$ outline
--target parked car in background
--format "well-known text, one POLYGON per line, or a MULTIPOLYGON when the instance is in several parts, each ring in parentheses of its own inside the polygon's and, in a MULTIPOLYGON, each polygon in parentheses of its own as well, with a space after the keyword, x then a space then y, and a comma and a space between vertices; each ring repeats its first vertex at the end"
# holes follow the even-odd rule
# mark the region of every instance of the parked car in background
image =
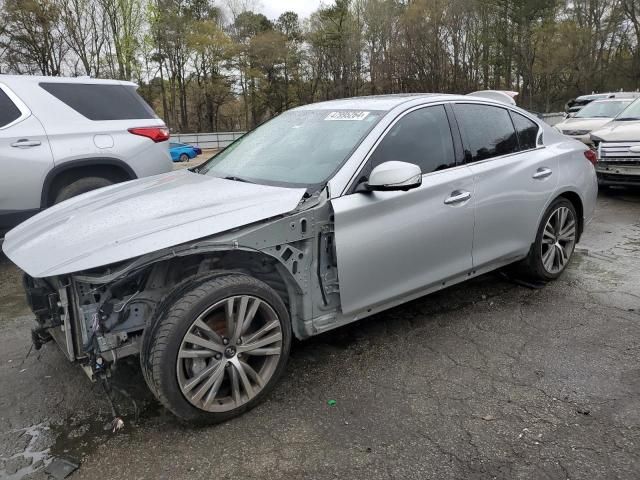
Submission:
POLYGON ((580 96, 567 102, 565 109, 567 117, 572 117, 585 106, 594 101, 611 98, 619 98, 634 99, 640 97, 640 92, 610 92, 606 93, 600 93, 580 96))
POLYGON ((203 152, 200 148, 185 144, 171 142, 169 149, 171 157, 173 162, 187 162, 190 160, 195 158, 203 152))
POLYGON ((135 84, 121 81, 84 78, 68 78, 0 75, 0 239, 6 230, 44 209, 81 193, 120 182, 167 172, 172 169, 168 148, 169 132, 165 125, 137 93, 135 84))
POLYGON ((601 187, 618 186, 640 186, 640 99, 637 99, 624 110, 613 120, 600 129, 592 132, 591 137, 592 141, 597 148, 599 161, 596 169, 599 183, 601 187))
POLYGON ((585 106, 572 117, 567 118, 554 126, 562 133, 591 146, 591 139, 590 134, 593 130, 597 130, 609 122, 633 102, 633 99, 607 99, 594 101, 585 106))
POLYGON ((563 273, 594 210, 597 194, 593 151, 514 106, 473 96, 427 94, 368 97, 325 102, 292 109, 259 126, 198 168, 116 185, 70 200, 37 215, 8 233, 3 250, 25 273, 26 295, 39 323, 33 334, 36 347, 53 337, 70 360, 80 363, 91 377, 107 378, 106 372, 123 357, 139 354, 142 370, 150 389, 173 414, 190 422, 216 423, 240 414, 262 401, 285 370, 292 338, 305 339, 507 265, 516 264, 522 275, 541 281, 555 280, 563 273))

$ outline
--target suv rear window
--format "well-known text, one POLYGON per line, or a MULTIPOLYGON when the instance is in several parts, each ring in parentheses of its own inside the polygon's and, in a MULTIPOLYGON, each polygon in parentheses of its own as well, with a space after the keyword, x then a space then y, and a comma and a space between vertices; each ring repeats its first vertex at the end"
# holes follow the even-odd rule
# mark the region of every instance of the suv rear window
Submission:
POLYGON ((88 119, 96 121, 107 120, 148 119, 157 118, 154 112, 136 92, 136 87, 126 85, 100 84, 59 83, 40 83, 41 87, 55 97, 88 119))
POLYGON ((0 89, 0 129, 21 117, 21 112, 18 108, 3 90, 0 89))

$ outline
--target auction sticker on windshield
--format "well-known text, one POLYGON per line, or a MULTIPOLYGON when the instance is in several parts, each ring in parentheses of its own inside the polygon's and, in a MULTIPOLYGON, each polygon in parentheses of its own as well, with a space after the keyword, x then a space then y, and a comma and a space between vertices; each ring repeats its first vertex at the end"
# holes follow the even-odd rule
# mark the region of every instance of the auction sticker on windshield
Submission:
POLYGON ((366 111, 338 111, 332 112, 325 118, 325 121, 362 121, 368 116, 370 112, 366 111))

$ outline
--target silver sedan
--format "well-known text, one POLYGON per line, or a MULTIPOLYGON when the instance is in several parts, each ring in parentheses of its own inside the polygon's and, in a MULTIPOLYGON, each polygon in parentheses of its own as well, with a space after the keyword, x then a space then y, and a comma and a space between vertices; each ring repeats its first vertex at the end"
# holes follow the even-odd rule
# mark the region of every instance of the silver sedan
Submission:
POLYGON ((593 212, 597 194, 594 153, 579 142, 566 137, 519 108, 477 96, 428 95, 424 94, 356 98, 309 105, 285 112, 240 139, 200 167, 112 186, 68 200, 30 219, 7 235, 3 251, 24 270, 27 295, 38 322, 33 335, 37 348, 51 338, 91 376, 108 381, 110 368, 123 356, 138 355, 149 388, 170 411, 188 421, 207 423, 224 421, 256 405, 267 395, 284 371, 293 337, 304 339, 507 265, 515 274, 546 283, 563 273, 593 212))

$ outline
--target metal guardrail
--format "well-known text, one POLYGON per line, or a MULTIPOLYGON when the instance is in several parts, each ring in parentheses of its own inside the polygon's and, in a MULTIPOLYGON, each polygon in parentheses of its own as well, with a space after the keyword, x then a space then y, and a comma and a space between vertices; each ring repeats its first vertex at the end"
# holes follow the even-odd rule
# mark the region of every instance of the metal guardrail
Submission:
POLYGON ((171 142, 183 143, 199 147, 203 149, 219 149, 224 148, 247 132, 220 132, 214 133, 171 134, 171 142))
POLYGON ((563 112, 557 112, 555 113, 548 113, 539 115, 541 119, 550 125, 553 126, 556 124, 561 122, 565 117, 565 113, 563 112))

